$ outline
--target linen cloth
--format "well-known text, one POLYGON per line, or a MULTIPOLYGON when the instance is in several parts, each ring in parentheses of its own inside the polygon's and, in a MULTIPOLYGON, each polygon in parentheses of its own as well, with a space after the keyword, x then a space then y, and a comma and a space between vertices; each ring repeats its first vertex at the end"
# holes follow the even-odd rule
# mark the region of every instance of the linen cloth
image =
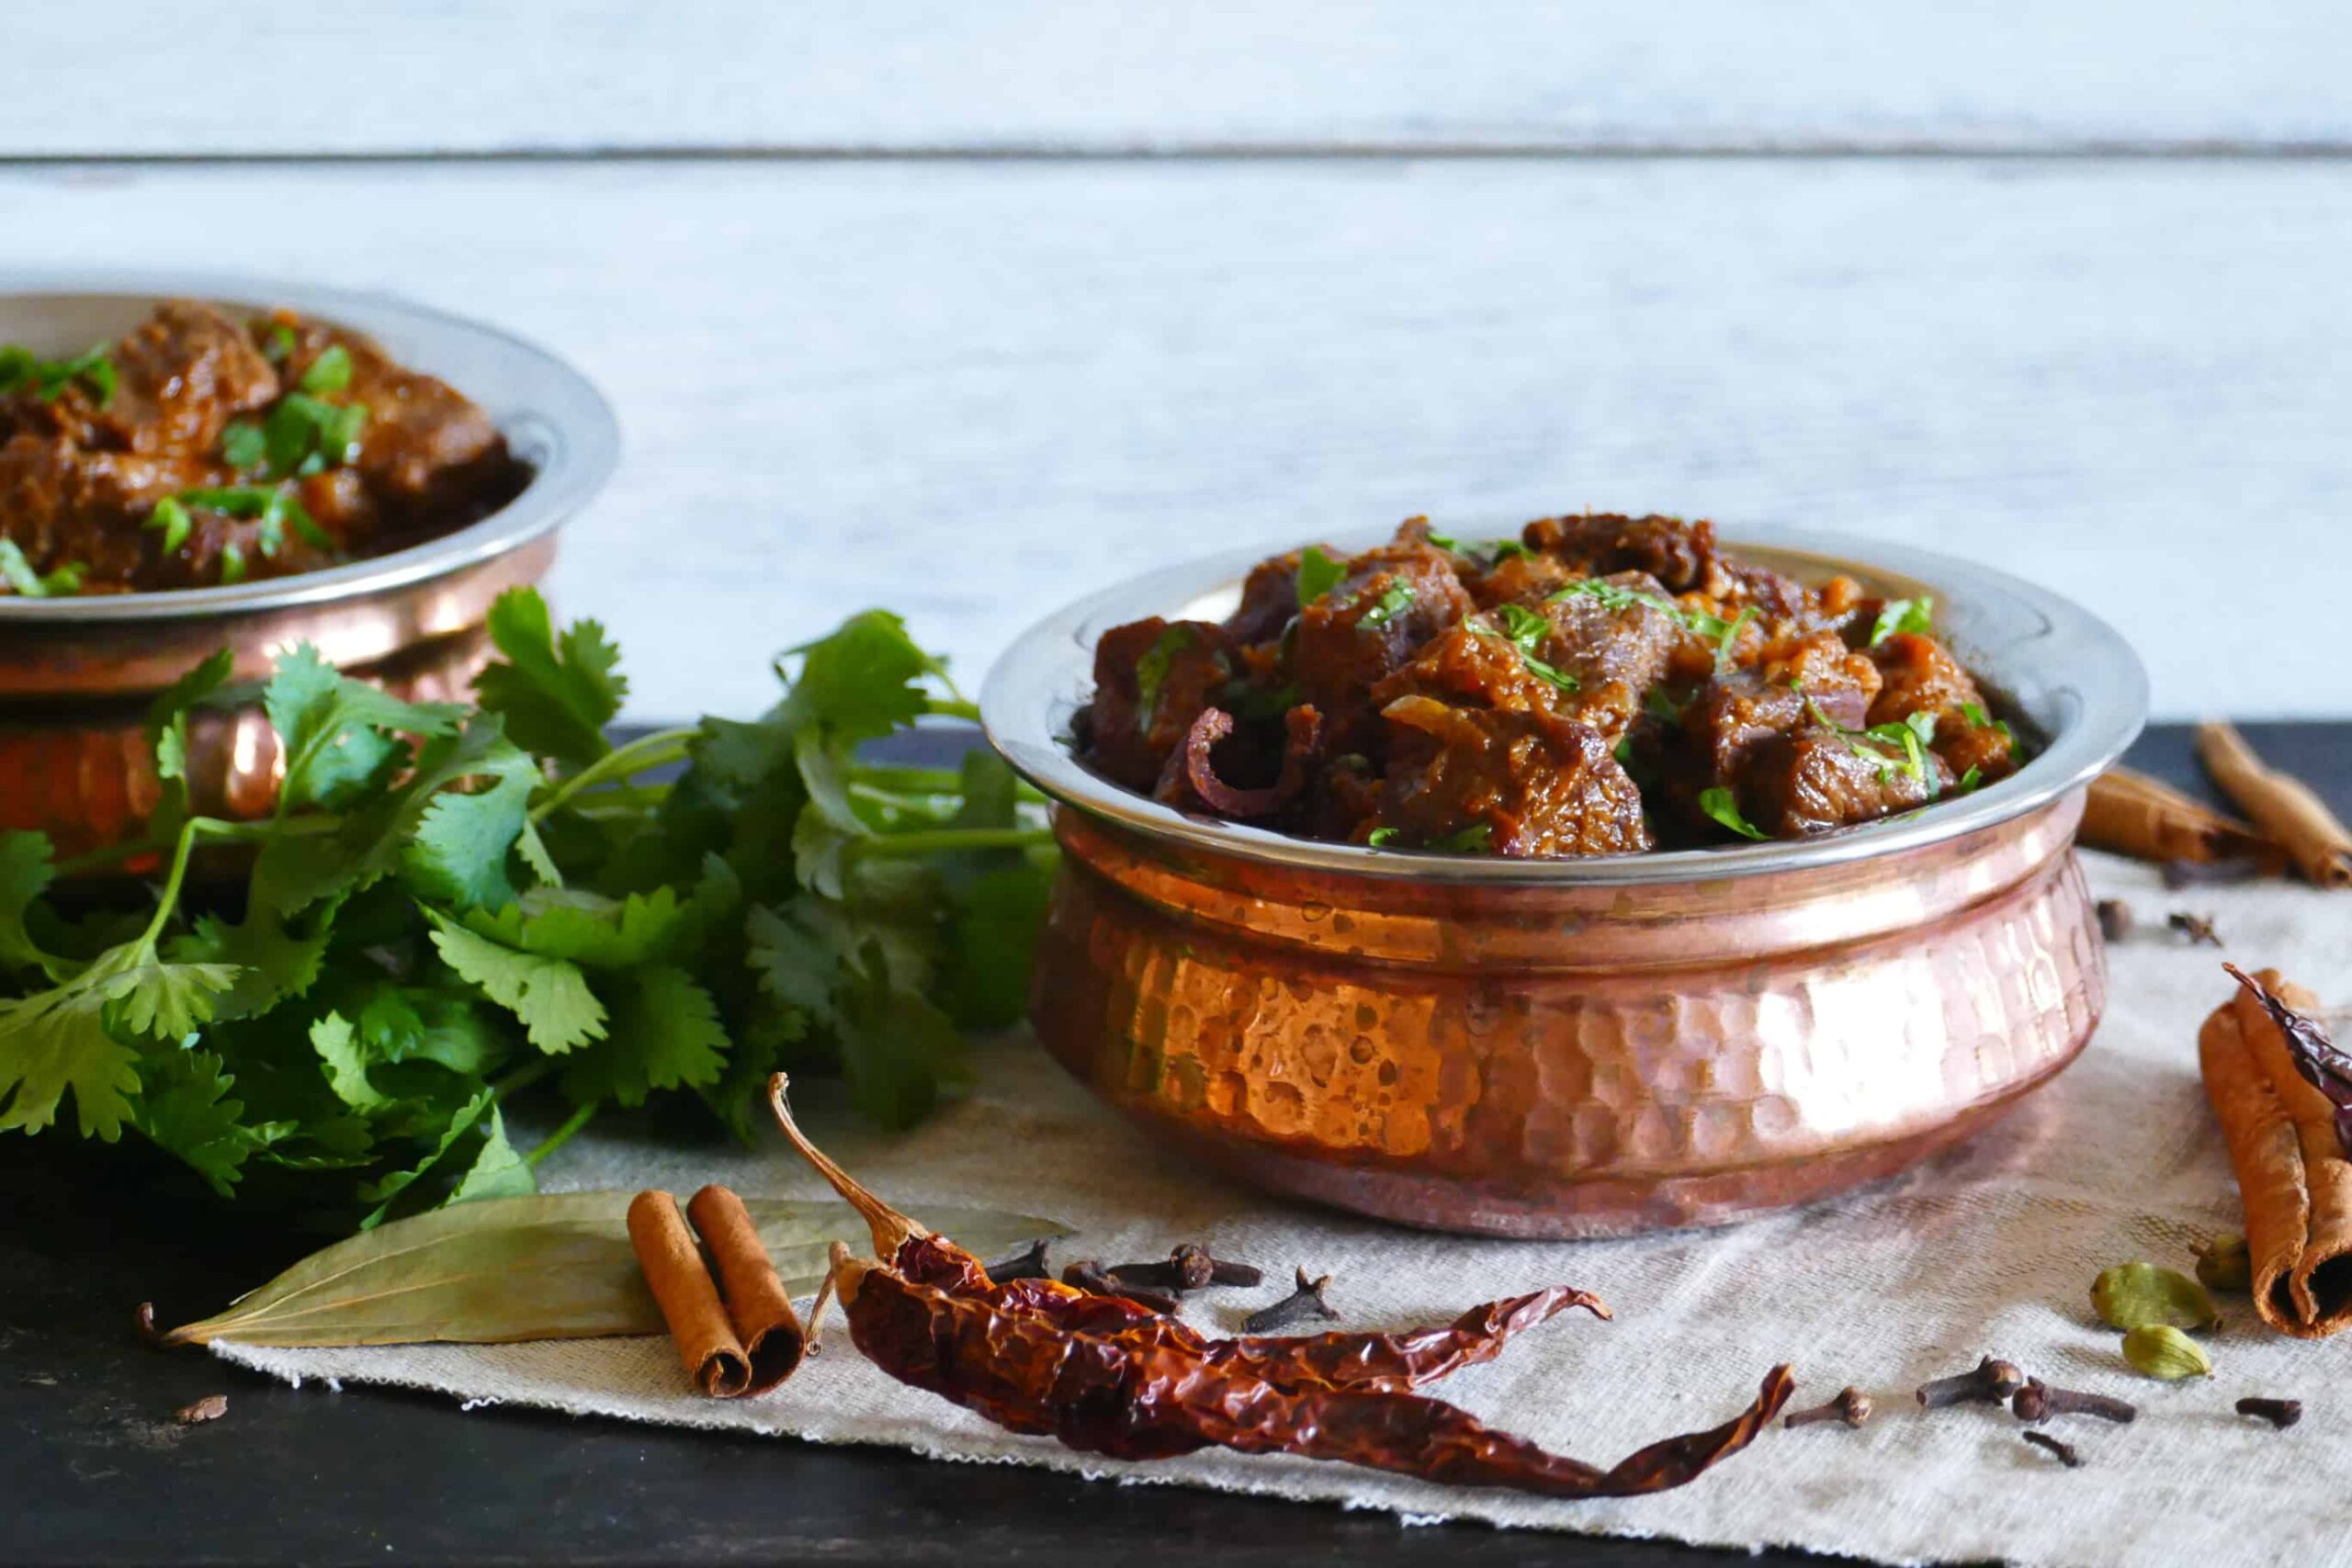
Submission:
MULTIPOLYGON (((1264 1196, 1160 1150, 1097 1105, 1024 1037, 985 1046, 976 1093, 908 1135, 862 1132, 820 1092, 795 1096, 813 1135, 851 1170, 898 1204, 972 1203, 1051 1217, 1075 1227, 1056 1258, 1149 1258, 1183 1238, 1267 1267, 1265 1288, 1194 1295, 1186 1316, 1209 1334, 1238 1333, 1242 1315, 1284 1292, 1293 1263, 1334 1275, 1331 1295, 1351 1329, 1446 1322, 1471 1303, 1561 1282, 1597 1291, 1618 1314, 1611 1324, 1565 1314, 1432 1390, 1503 1428, 1603 1466, 1657 1438, 1729 1419, 1776 1361, 1794 1363, 1800 1409, 1853 1383, 1878 1403, 1868 1426, 1778 1428, 1686 1488, 1651 1497, 1577 1503, 1436 1485, 1343 1465, 1210 1452, 1151 1465, 1112 1462, 1004 1431, 877 1372, 832 1319, 823 1354, 766 1398, 720 1402, 692 1395, 664 1338, 300 1350, 217 1345, 223 1358, 288 1379, 386 1382, 602 1416, 900 1447, 942 1459, 1033 1464, 1120 1481, 1186 1484, 1388 1509, 1408 1522, 1445 1519, 1741 1546, 1789 1545, 1907 1563, 1999 1558, 2031 1566, 2352 1564, 2352 1335, 2313 1345, 2263 1329, 2244 1297, 2222 1298, 2228 1323, 2208 1341, 2218 1376, 2177 1385, 2137 1378, 2088 1308, 2089 1283, 2104 1266, 2141 1258, 2188 1269, 2196 1241, 2242 1224, 2225 1145, 2202 1095, 2194 1042, 2200 1021, 2233 988, 2219 962, 2276 966, 2338 1009, 2352 1001, 2352 897, 2279 884, 2165 892, 2151 869, 2091 854, 2093 887, 2132 903, 2140 931, 2111 949, 2110 1008, 2091 1046, 2058 1080, 1971 1145, 1883 1186, 1800 1212, 1729 1227, 1602 1243, 1482 1241, 1424 1234, 1264 1196), (2120 1393, 2142 1407, 2131 1427, 2064 1417, 2053 1426, 2087 1461, 2077 1472, 2027 1445, 2007 1411, 1981 1405, 1922 1413, 1911 1391, 1991 1352, 2057 1383, 2120 1393), (2231 1410, 2253 1393, 2302 1398, 2302 1424, 2283 1433, 2231 1410), (2165 911, 2211 913, 2228 948, 2192 947, 2163 928, 2165 911)), ((780 1140, 759 1151, 664 1147, 585 1135, 542 1173, 548 1187, 690 1190, 720 1179, 748 1193, 809 1197, 827 1190, 780 1140)), ((844 1208, 841 1234, 864 1249, 863 1229, 844 1208)))

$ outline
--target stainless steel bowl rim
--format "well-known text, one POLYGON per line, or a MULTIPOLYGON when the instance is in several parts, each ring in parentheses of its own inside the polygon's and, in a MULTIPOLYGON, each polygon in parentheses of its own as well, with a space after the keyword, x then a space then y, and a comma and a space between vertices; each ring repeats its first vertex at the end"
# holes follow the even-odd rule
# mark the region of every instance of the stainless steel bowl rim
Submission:
MULTIPOLYGON (((0 272, 0 300, 32 296, 200 299, 247 309, 284 306, 390 340, 397 358, 428 373, 441 374, 436 348, 455 344, 496 356, 530 391, 529 420, 547 424, 545 431, 510 429, 506 412, 485 402, 485 409, 535 468, 530 483, 512 502, 478 523, 413 546, 316 571, 221 587, 43 599, 0 596, 0 624, 29 626, 208 618, 267 612, 364 597, 447 574, 506 553, 551 531, 578 512, 603 488, 618 461, 620 437, 615 414, 600 392, 570 365, 519 337, 471 319, 379 293, 239 275, 120 271, 51 273, 0 272)), ((459 391, 482 401, 476 389, 451 377, 459 391)))
MULTIPOLYGON (((1068 720, 1091 688, 1092 648, 1103 628, 1148 615, 1212 619, 1252 564, 1297 546, 1296 536, 1272 546, 1238 550, 1145 574, 1054 611, 1022 634, 990 670, 979 698, 987 738, 1019 773, 1057 801, 1144 834, 1206 852, 1299 871, 1467 885, 1649 885, 1742 879, 1894 854, 1979 831, 2050 805, 2114 763, 2145 723, 2148 688, 2141 660, 2115 629, 2068 599, 2004 571, 1915 547, 1806 530, 1752 526, 1724 539, 1724 548, 1816 576, 1841 570, 1910 592, 1923 588, 1937 594, 1938 626, 1960 656, 2041 730, 2047 743, 2018 773, 1977 791, 1888 819, 1809 840, 1579 859, 1512 859, 1395 851, 1298 839, 1248 825, 1184 814, 1102 778, 1080 763, 1068 741, 1068 720)), ((1335 535, 1335 544, 1363 549, 1385 537, 1385 534, 1335 535)), ((1515 523, 1481 530, 1449 523, 1449 531, 1474 536, 1516 532, 1515 523)))

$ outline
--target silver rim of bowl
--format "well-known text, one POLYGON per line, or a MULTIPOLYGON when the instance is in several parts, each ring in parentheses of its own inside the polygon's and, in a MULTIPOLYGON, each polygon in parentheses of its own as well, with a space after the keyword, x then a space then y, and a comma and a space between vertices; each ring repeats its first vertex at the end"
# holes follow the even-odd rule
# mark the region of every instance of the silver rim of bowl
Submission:
MULTIPOLYGON (((1103 629, 1149 615, 1216 621, 1231 610, 1250 566, 1299 545, 1297 538, 1148 573, 1057 610, 1023 633, 989 672, 980 700, 987 738, 1021 774, 1058 802, 1157 839, 1295 870, 1461 884, 1639 885, 1750 877, 1893 854, 1975 832, 2041 808, 2086 783, 2120 757, 2145 723, 2148 682, 2139 658, 2113 627, 2069 600, 2007 573, 1926 550, 1811 531, 1754 527, 1724 540, 1724 549, 1812 581, 1840 570, 1893 595, 1935 594, 1937 632, 1988 683, 1995 705, 2026 720, 2042 747, 2018 773, 1968 795, 1890 818, 1809 840, 1581 859, 1527 860, 1381 850, 1297 839, 1245 824, 1183 814, 1098 776, 1080 763, 1068 743, 1069 719, 1091 690, 1092 649, 1103 629)), ((1340 533, 1332 542, 1360 550, 1387 536, 1340 533)), ((1488 532, 1516 533, 1515 523, 1488 532)))

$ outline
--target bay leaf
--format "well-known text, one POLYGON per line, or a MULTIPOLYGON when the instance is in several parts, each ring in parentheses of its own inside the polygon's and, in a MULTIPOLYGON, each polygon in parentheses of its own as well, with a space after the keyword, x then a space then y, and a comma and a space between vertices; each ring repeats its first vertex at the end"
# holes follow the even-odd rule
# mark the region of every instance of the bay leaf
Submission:
MULTIPOLYGON (((302 1260, 217 1315, 171 1331, 165 1342, 187 1345, 225 1339, 251 1345, 288 1348, 438 1342, 476 1343, 663 1333, 666 1328, 639 1269, 625 1227, 629 1191, 600 1190, 489 1199, 458 1204, 360 1232, 302 1260)), ((837 1236, 861 1246, 865 1227, 840 1201, 744 1199, 786 1289, 796 1295, 814 1292, 824 1271, 828 1244, 837 1236)), ((976 1208, 933 1206, 915 1211, 920 1222, 985 1258, 1036 1238, 1068 1235, 1069 1228, 1047 1220, 976 1208)))

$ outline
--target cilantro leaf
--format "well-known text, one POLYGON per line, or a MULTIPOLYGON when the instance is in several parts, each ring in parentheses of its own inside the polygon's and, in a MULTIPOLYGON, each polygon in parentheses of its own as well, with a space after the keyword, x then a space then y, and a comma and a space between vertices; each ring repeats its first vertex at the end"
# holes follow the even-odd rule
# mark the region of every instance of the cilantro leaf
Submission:
POLYGON ((1489 846, 1493 830, 1490 824, 1479 822, 1430 841, 1427 847, 1433 851, 1458 853, 1484 852, 1489 846))
POLYGON ((352 357, 347 348, 339 344, 330 344, 314 358, 300 378, 301 392, 329 396, 348 389, 353 370, 352 357))
POLYGON ((791 725, 820 723, 844 744, 877 739, 911 721, 930 708, 930 698, 918 683, 924 678, 944 674, 944 664, 913 643, 898 615, 870 609, 850 618, 828 637, 793 650, 803 657, 798 677, 791 684, 784 708, 785 722, 791 725))
POLYGON ((1730 789, 1721 786, 1713 786, 1702 791, 1697 801, 1702 812, 1720 824, 1747 839, 1762 840, 1768 836, 1744 817, 1730 789))
POLYGON ((1884 604, 1873 625, 1868 646, 1875 648, 1891 637, 1900 634, 1928 635, 1932 630, 1933 596, 1923 594, 1917 597, 1891 600, 1884 604))
POLYGON ((606 1013, 578 966, 571 962, 519 952, 471 931, 429 907, 424 911, 433 926, 431 942, 449 967, 521 1021, 531 1043, 545 1054, 559 1055, 606 1035, 606 1013))
POLYGON ((62 977, 62 965, 34 941, 27 923, 28 913, 48 890, 54 874, 52 844, 44 833, 13 829, 0 834, 0 961, 11 966, 40 969, 53 979, 62 977))
POLYGON ((684 969, 658 963, 627 971, 614 986, 612 1036, 575 1055, 568 1063, 563 1084, 569 1096, 582 1102, 609 1098, 628 1108, 642 1105, 651 1091, 715 1084, 723 1070, 730 1042, 711 994, 684 969))
POLYGON ((374 1182, 363 1184, 358 1191, 361 1202, 374 1206, 360 1223, 360 1230, 372 1229, 389 1216, 396 1201, 439 1166, 454 1148, 493 1107, 495 1096, 486 1086, 460 1105, 450 1117, 430 1150, 416 1165, 393 1172, 374 1182))
POLYGON ((531 1164, 513 1147, 507 1137, 500 1110, 494 1106, 491 1110, 488 1132, 484 1144, 447 1201, 452 1205, 485 1199, 524 1196, 537 1190, 531 1164))
MULTIPOLYGON (((472 763, 469 778, 492 780, 488 788, 472 790, 443 789, 425 804, 403 856, 402 869, 408 883, 429 897, 463 908, 497 908, 513 903, 517 893, 508 874, 508 856, 521 844, 537 840, 528 818, 528 800, 543 778, 534 760, 516 748, 500 741, 488 747, 472 763)), ((525 849, 526 858, 544 863, 544 852, 525 849)))
POLYGON ((338 1013, 330 1012, 311 1026, 310 1040, 323 1065, 326 1077, 336 1097, 355 1111, 366 1112, 385 1109, 391 1101, 368 1080, 367 1055, 353 1026, 338 1013))
POLYGON ((1359 626, 1377 628, 1385 626, 1409 608, 1416 599, 1415 590, 1409 582, 1399 581, 1391 583, 1359 620, 1359 626))
POLYGON ((1295 579, 1295 595, 1298 607, 1304 609, 1321 599, 1343 579, 1346 570, 1343 564, 1317 546, 1310 546, 1302 551, 1295 579))
POLYGON ((116 1040, 107 1028, 104 1015, 110 995, 105 987, 78 977, 51 989, 0 1001, 0 1130, 39 1131, 54 1121, 65 1092, 73 1092, 80 1134, 113 1142, 133 1112, 130 1096, 140 1088, 136 1052, 116 1040))
POLYGON ((628 685, 619 668, 619 652, 595 620, 574 621, 557 637, 545 601, 530 587, 518 587, 501 594, 488 614, 488 628, 505 662, 492 662, 476 678, 474 688, 482 707, 503 716, 508 735, 530 751, 578 766, 593 761, 612 750, 602 732, 618 713, 628 685))
POLYGON ((1389 847, 1395 844, 1400 836, 1400 830, 1395 827, 1384 825, 1372 829, 1366 840, 1367 845, 1376 848, 1389 847))
POLYGON ((649 894, 630 893, 620 900, 585 890, 537 888, 496 911, 477 910, 465 916, 465 924, 476 933, 525 953, 578 963, 593 968, 623 968, 640 964, 670 951, 686 932, 694 913, 671 886, 662 886, 649 894))
POLYGON ((1136 664, 1136 720, 1139 729, 1148 733, 1153 726, 1159 698, 1176 655, 1193 645, 1195 634, 1189 626, 1179 624, 1167 626, 1136 664))
POLYGON ((223 1198, 232 1196, 245 1163, 254 1155, 294 1132, 292 1122, 243 1123, 244 1103, 229 1096, 235 1080, 225 1071, 220 1056, 199 1050, 165 1052, 141 1060, 139 1066, 141 1088, 133 1124, 150 1141, 191 1167, 223 1198))
POLYGON ((892 984, 878 945, 871 945, 843 970, 849 981, 839 992, 837 1014, 842 1066, 853 1105, 860 1113, 888 1128, 904 1128, 921 1120, 935 1107, 944 1089, 966 1079, 965 1044, 947 1016, 920 993, 892 984))
POLYGON ((303 807, 335 810, 364 791, 375 790, 407 754, 400 734, 429 739, 448 735, 457 728, 464 712, 451 704, 410 704, 366 682, 342 675, 306 642, 280 657, 264 695, 264 706, 286 759, 278 811, 280 817, 303 807))

